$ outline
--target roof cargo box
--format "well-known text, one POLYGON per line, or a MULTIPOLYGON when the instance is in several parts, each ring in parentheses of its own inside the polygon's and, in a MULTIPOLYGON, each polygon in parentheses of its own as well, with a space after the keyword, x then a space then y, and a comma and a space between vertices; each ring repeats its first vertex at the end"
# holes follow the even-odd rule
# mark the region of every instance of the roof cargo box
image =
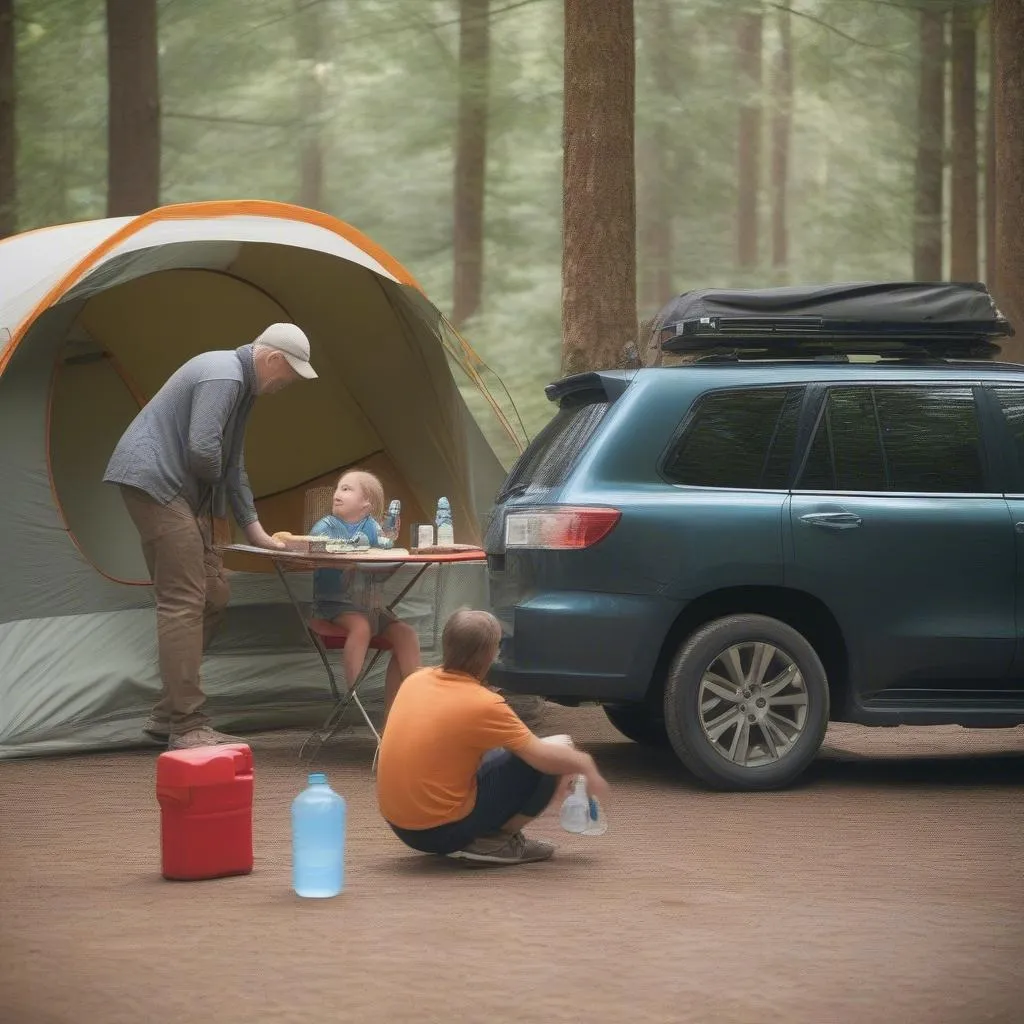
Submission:
POLYGON ((1012 336, 1015 331, 998 309, 982 283, 936 283, 900 282, 794 286, 745 290, 704 289, 683 293, 661 309, 657 321, 658 340, 665 351, 693 355, 726 351, 749 358, 805 357, 824 354, 929 355, 936 357, 989 358, 998 352, 997 338, 1012 336))

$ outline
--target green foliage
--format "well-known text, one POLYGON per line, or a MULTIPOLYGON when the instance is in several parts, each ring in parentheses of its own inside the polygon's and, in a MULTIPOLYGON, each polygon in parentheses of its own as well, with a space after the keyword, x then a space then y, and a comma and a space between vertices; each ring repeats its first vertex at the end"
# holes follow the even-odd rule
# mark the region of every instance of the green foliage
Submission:
MULTIPOLYGON (((164 202, 247 196, 296 201, 299 185, 299 141, 303 132, 320 127, 327 155, 325 208, 368 234, 409 267, 442 310, 450 307, 453 143, 458 73, 458 4, 453 0, 160 0, 164 202), (298 61, 295 19, 316 17, 330 46, 315 65, 298 61), (328 114, 318 127, 301 123, 301 83, 308 74, 323 76, 328 114)), ((910 273, 917 27, 914 6, 890 0, 791 0, 796 88, 791 160, 790 217, 791 280, 826 280, 906 276, 910 273)), ((508 388, 531 435, 551 415, 542 387, 558 373, 560 343, 562 6, 557 0, 491 0, 492 65, 486 208, 486 264, 483 308, 463 332, 508 388)), ((768 116, 763 149, 762 264, 743 278, 735 271, 737 76, 734 21, 737 0, 671 0, 675 36, 660 41, 645 32, 656 0, 638 0, 637 138, 652 136, 668 151, 674 186, 669 210, 674 232, 673 287, 769 283, 768 116), (670 62, 673 86, 668 95, 655 87, 657 61, 670 62)), ((106 184, 106 91, 104 5, 100 0, 19 0, 18 106, 20 227, 103 216, 106 184)), ((766 116, 780 4, 764 4, 764 71, 766 116)))

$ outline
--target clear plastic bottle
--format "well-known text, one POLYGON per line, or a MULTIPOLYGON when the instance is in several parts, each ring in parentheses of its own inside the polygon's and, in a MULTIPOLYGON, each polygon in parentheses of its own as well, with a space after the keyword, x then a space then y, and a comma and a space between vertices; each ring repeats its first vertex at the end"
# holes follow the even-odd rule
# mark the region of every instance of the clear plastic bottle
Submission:
POLYGON ((389 548, 393 547, 398 537, 401 523, 401 503, 399 499, 393 499, 389 504, 379 532, 379 540, 381 548, 389 548))
POLYGON ((563 828, 570 833, 581 834, 585 832, 589 825, 590 812, 584 777, 582 775, 574 777, 570 791, 563 803, 560 812, 560 821, 563 828))
POLYGON ((450 504, 447 497, 442 496, 438 501, 434 524, 437 528, 437 546, 442 547, 451 547, 454 543, 453 522, 450 504))
POLYGON ((293 888, 299 896, 311 898, 326 898, 338 895, 344 887, 344 866, 346 819, 346 803, 343 797, 333 791, 323 773, 311 773, 308 777, 308 787, 295 798, 291 807, 293 866, 293 888))
POLYGON ((607 820, 596 798, 587 794, 585 778, 581 775, 574 778, 571 790, 563 803, 560 813, 560 821, 563 829, 571 833, 592 836, 603 835, 607 830, 607 820))

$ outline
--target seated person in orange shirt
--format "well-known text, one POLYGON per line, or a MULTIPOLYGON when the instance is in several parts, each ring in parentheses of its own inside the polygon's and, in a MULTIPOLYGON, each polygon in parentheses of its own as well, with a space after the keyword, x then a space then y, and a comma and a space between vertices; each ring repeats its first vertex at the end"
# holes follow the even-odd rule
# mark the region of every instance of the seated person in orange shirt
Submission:
POLYGON ((500 647, 501 626, 491 614, 462 608, 450 617, 442 634, 443 666, 418 670, 406 678, 395 698, 382 739, 376 783, 380 810, 398 837, 412 849, 480 864, 518 864, 549 859, 555 849, 551 843, 527 839, 520 829, 566 793, 573 776, 584 775, 589 793, 603 801, 609 789, 591 756, 574 748, 567 737, 537 738, 502 698, 483 683, 500 647))

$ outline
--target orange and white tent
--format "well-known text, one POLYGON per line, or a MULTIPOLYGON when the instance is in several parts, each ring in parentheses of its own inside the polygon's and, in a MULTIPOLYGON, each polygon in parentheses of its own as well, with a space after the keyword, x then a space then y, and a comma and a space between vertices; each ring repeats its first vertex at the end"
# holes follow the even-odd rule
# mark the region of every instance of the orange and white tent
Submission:
MULTIPOLYGON (((301 530, 304 494, 313 486, 332 482, 341 468, 358 464, 379 474, 389 497, 402 498, 404 522, 427 521, 440 494, 451 499, 459 539, 474 540, 504 471, 491 442, 516 436, 479 375, 480 362, 399 263, 351 226, 312 210, 259 200, 165 206, 135 218, 107 219, 41 229, 0 242, 0 563, 0 756, 138 743, 140 725, 158 691, 153 598, 136 536, 115 488, 101 481, 113 445, 139 408, 180 364, 200 351, 238 347, 274 321, 291 320, 306 330, 320 378, 257 401, 247 434, 246 463, 263 524, 270 530, 301 530)), ((208 655, 203 677, 219 724, 237 728, 282 725, 308 714, 326 692, 319 661, 310 652, 277 580, 257 561, 236 561, 229 621, 208 655)), ((456 603, 484 601, 483 574, 465 569, 438 602, 415 592, 403 612, 417 620, 428 649, 435 632, 434 613, 456 603)))

